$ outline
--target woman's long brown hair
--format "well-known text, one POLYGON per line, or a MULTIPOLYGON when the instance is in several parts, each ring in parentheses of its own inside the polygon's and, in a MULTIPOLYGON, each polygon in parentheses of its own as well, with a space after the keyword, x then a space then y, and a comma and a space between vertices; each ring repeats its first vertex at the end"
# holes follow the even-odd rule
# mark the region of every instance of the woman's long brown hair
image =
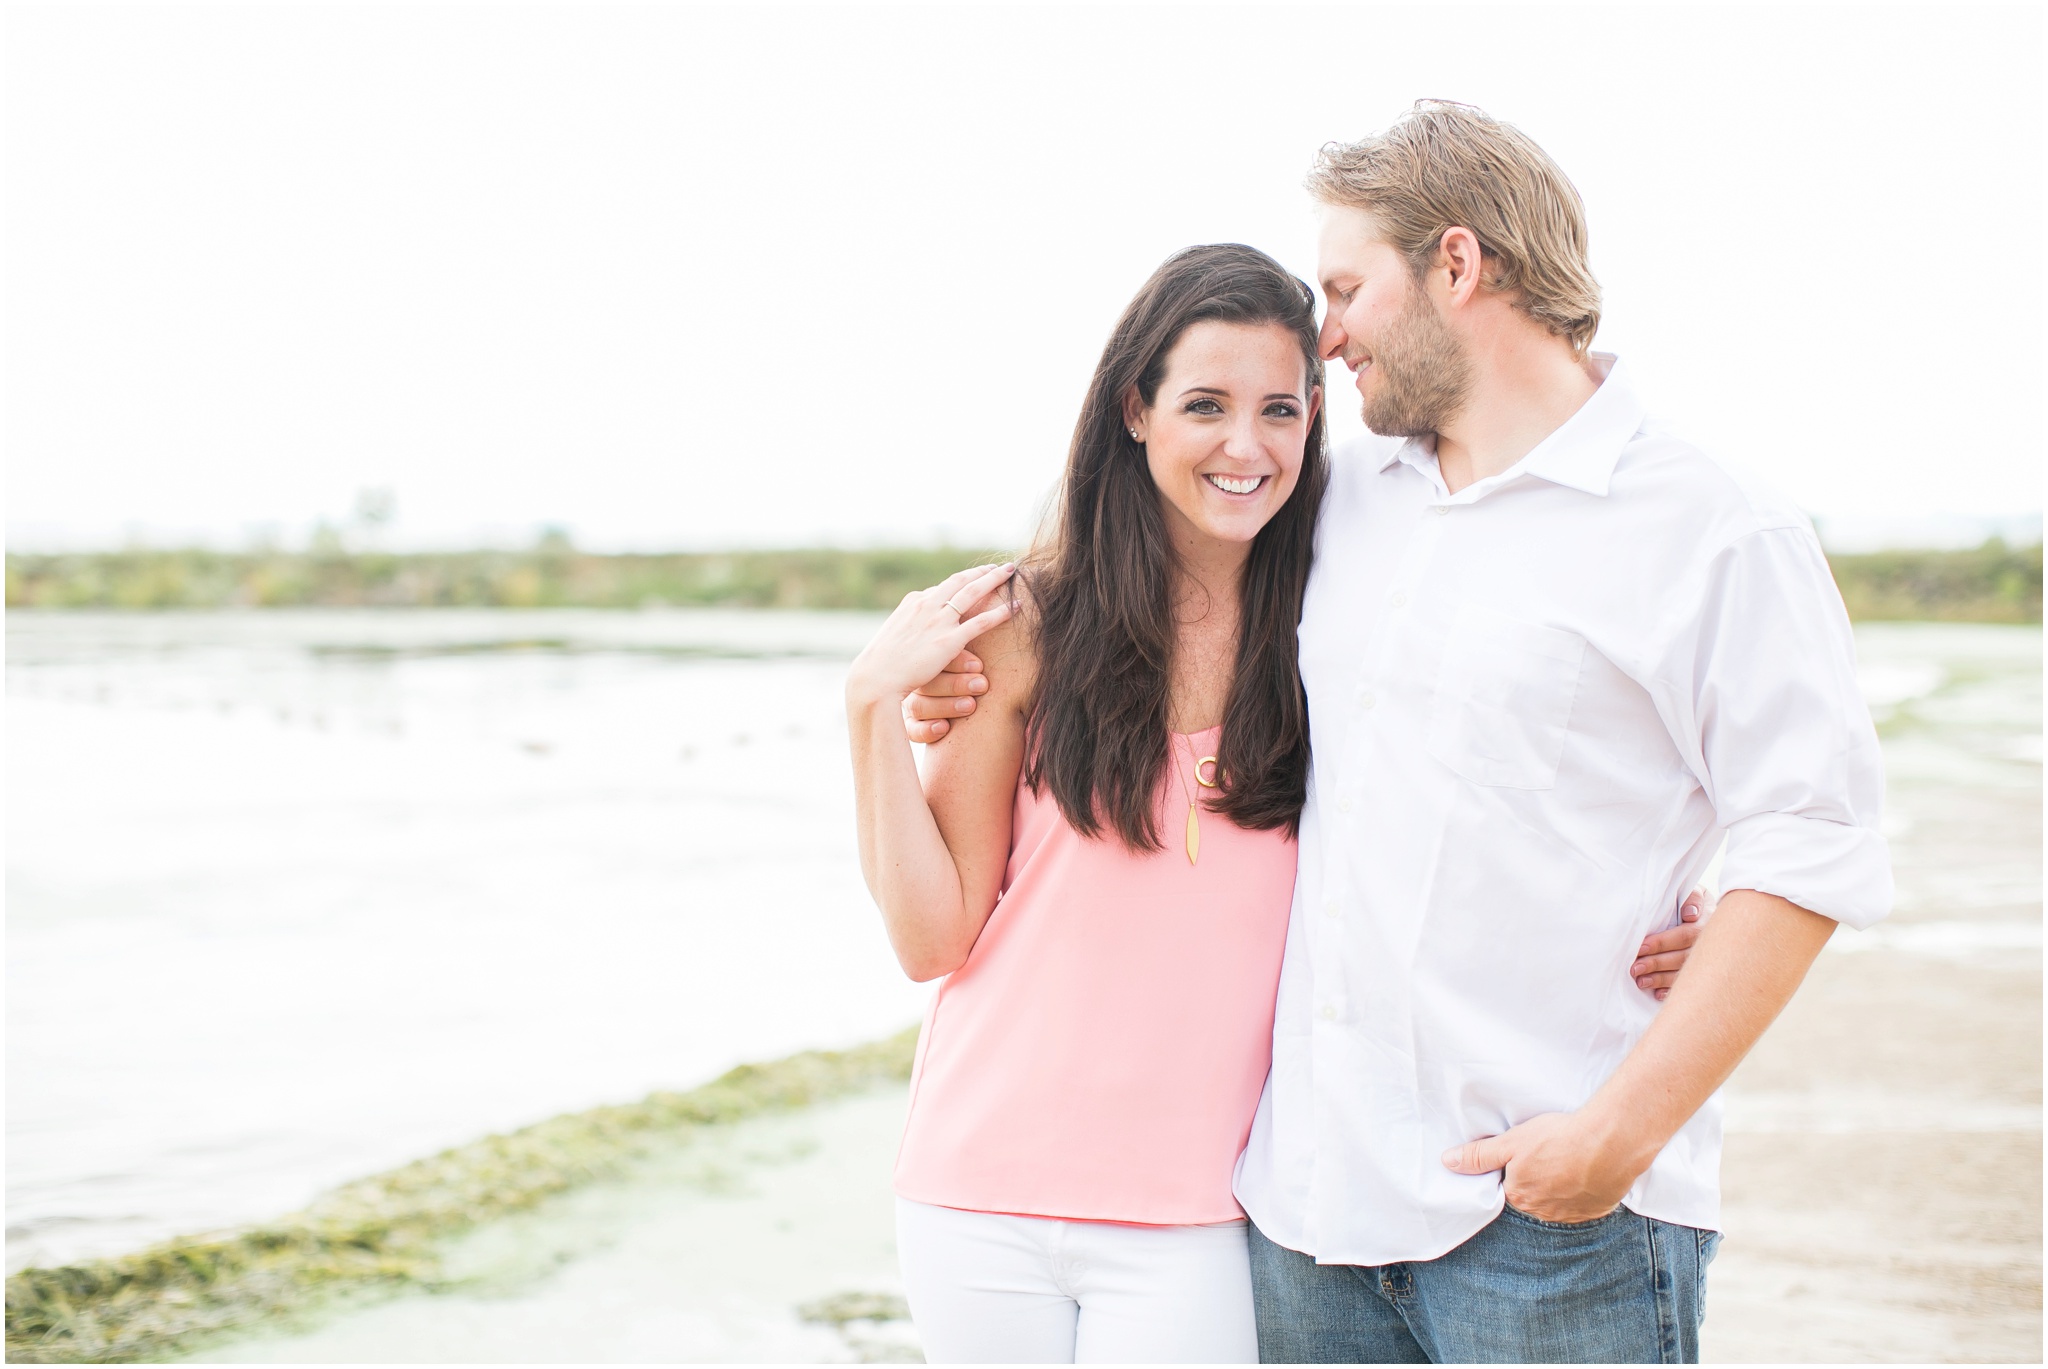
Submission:
MULTIPOLYGON (((1160 849, 1153 808, 1169 761, 1170 668, 1177 641, 1173 604, 1180 569, 1144 450, 1125 429, 1124 398, 1134 390, 1148 407, 1155 403, 1169 352, 1189 326, 1204 320, 1284 326, 1300 340, 1309 386, 1323 383, 1312 291, 1271 258, 1247 246, 1228 244, 1189 248, 1162 264, 1126 309, 1101 355, 1073 436, 1050 541, 1026 559, 1038 660, 1036 702, 1027 729, 1027 778, 1037 792, 1050 791, 1068 822, 1089 837, 1111 828, 1132 850, 1160 849)), ((1307 708, 1297 669, 1297 626, 1328 469, 1324 420, 1319 410, 1309 426, 1300 476, 1289 498, 1255 537, 1242 573, 1239 641, 1218 751, 1220 790, 1207 806, 1245 828, 1297 830, 1310 765, 1307 708)))

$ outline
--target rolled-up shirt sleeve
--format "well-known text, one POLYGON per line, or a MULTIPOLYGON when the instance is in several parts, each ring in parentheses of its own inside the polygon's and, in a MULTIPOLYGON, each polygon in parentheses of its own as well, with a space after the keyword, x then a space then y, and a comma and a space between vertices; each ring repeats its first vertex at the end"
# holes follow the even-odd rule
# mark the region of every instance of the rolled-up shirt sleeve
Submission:
POLYGON ((1883 918, 1892 906, 1892 877, 1887 845, 1880 831, 1884 773, 1876 733, 1856 680, 1853 639, 1845 609, 1815 537, 1806 527, 1775 527, 1738 536, 1711 559, 1664 642, 1656 667, 1658 704, 1675 741, 1703 787, 1728 838, 1720 885, 1772 894, 1853 927, 1866 928, 1883 918))

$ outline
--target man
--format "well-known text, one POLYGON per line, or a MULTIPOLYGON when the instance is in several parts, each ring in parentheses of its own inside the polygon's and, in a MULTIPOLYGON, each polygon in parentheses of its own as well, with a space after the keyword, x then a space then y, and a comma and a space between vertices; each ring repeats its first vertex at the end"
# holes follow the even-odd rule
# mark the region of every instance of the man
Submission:
MULTIPOLYGON (((1309 183, 1323 210, 1324 353, 1352 369, 1374 439, 1336 459, 1299 636, 1315 753, 1268 1080, 1235 1187, 1250 1216, 1262 1359, 1295 1362, 1693 1361, 1718 1217, 1719 1087, 1792 994, 1838 921, 1867 927, 1890 907, 1877 739, 1855 685, 1849 623, 1809 524, 1791 505, 1738 479, 1650 419, 1616 359, 1587 351, 1600 317, 1580 199, 1556 165, 1519 131, 1466 106, 1425 101, 1383 135, 1324 150, 1309 183), (1618 948, 1657 926, 1726 839, 1722 900, 1666 1002, 1630 990, 1618 948)), ((954 697, 918 698, 918 718, 957 717, 954 697)))

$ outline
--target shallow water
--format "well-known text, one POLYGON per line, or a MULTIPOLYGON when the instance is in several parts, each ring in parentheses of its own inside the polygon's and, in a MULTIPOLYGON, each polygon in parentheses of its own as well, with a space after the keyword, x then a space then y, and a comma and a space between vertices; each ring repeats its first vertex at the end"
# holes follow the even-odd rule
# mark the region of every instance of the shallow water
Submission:
POLYGON ((8 1267, 121 1251, 152 1239, 276 1215, 339 1181, 558 1112, 702 1081, 739 1061, 875 1038, 916 1019, 927 991, 904 980, 889 954, 856 869, 839 692, 843 665, 874 625, 872 617, 678 612, 9 616, 8 1267))
POLYGON ((2041 788, 2042 784, 2042 636, 2039 628, 1952 624, 1871 624, 1857 631, 1860 670, 1883 743, 1888 787, 1884 829, 1893 855, 1896 895, 1892 917, 1861 937, 1838 936, 1829 944, 1843 951, 1883 946, 1938 956, 2030 950, 2037 963, 2042 942, 2041 788), (1911 674, 1918 686, 1909 692, 1895 688, 1911 674), (1891 684, 1893 691, 1880 694, 1872 682, 1891 684))
MULTIPOLYGON (((550 1114, 700 1081, 738 1061, 877 1037, 916 1017, 927 991, 904 981, 890 958, 855 865, 838 681, 876 619, 854 614, 434 612, 9 616, 8 1267, 98 1254, 283 1212, 334 1183, 550 1114)), ((2040 860, 2005 839, 1986 851, 1912 839, 1916 824, 1968 798, 2039 823, 2041 631, 1946 625, 1872 625, 1858 630, 1865 688, 1885 734, 1900 885, 1899 917, 1876 932, 1832 942, 1844 954, 1879 944, 1932 957, 2039 954, 2040 860)))

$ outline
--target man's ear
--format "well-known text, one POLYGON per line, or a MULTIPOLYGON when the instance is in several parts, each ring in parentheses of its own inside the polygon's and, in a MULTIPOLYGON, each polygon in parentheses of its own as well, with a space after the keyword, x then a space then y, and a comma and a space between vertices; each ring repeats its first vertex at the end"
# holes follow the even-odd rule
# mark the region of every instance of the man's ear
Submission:
POLYGON ((1440 241, 1436 268, 1445 274, 1445 286, 1448 304, 1462 304, 1467 302, 1477 293, 1483 277, 1483 253, 1475 234, 1468 228, 1454 226, 1445 230, 1440 241))

